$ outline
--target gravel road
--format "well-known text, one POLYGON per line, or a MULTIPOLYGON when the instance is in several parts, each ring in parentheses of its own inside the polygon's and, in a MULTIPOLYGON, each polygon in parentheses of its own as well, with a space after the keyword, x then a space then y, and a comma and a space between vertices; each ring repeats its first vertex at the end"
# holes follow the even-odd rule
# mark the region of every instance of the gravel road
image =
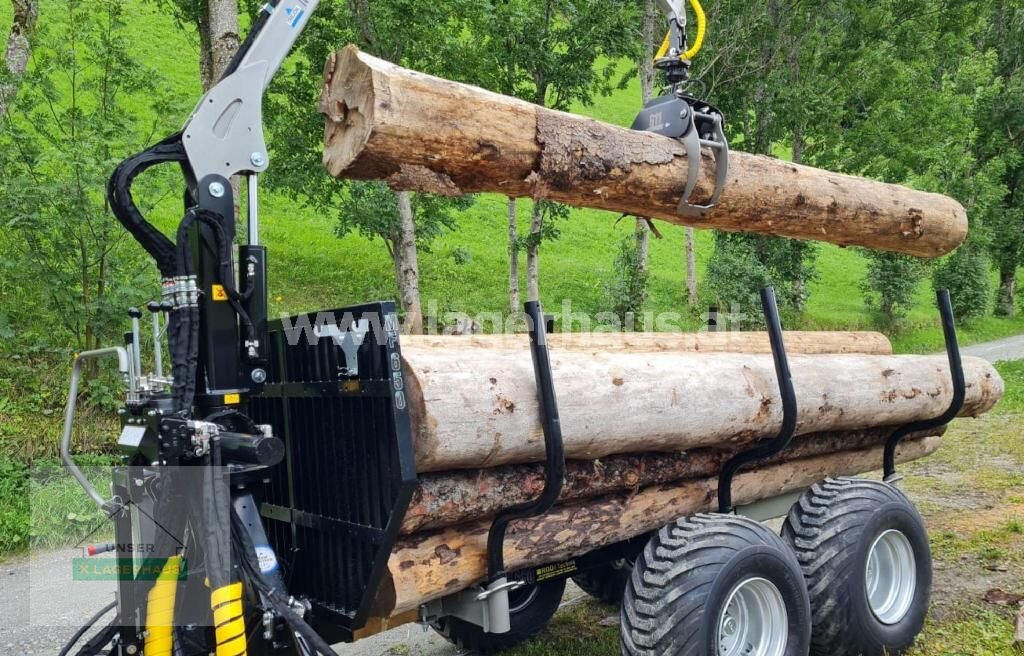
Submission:
MULTIPOLYGON (((54 656, 74 632, 95 612, 114 599, 114 582, 73 580, 73 559, 82 555, 77 548, 36 553, 30 556, 0 563, 0 616, 6 619, 0 626, 0 654, 27 656, 54 656)), ((336 645, 339 656, 454 656, 460 652, 434 632, 413 623, 352 644, 336 645)), ((584 596, 583 592, 570 583, 563 603, 573 603, 584 596)))
POLYGON ((1000 340, 964 347, 961 350, 963 354, 980 357, 991 362, 1009 360, 1024 359, 1024 335, 1017 335, 1000 340))

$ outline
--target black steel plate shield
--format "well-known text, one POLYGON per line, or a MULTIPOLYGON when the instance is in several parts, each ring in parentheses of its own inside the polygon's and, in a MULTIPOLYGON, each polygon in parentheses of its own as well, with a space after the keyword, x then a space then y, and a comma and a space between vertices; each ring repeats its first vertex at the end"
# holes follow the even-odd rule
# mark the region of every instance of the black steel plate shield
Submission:
POLYGON ((261 392, 251 398, 251 413, 256 422, 271 424, 286 445, 286 461, 273 469, 261 509, 268 537, 282 567, 289 593, 314 603, 314 620, 348 633, 364 626, 387 568, 387 563, 415 486, 416 474, 398 332, 399 326, 394 302, 380 302, 282 319, 269 323, 269 377, 261 392), (366 329, 357 351, 357 363, 349 362, 336 337, 350 331, 356 335, 366 329))

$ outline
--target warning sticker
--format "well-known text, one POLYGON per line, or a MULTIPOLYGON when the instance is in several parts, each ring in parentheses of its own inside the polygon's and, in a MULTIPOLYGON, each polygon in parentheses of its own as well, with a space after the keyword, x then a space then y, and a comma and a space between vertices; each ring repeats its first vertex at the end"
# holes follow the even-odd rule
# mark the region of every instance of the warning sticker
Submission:
POLYGON ((228 296, 226 291, 223 286, 218 284, 214 284, 211 289, 211 293, 213 301, 218 301, 222 302, 228 300, 228 296))

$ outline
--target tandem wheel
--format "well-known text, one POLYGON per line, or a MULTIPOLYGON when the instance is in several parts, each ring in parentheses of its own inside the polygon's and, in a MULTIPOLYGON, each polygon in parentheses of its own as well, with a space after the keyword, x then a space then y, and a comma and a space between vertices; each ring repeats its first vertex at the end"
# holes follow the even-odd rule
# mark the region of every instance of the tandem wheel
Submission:
POLYGON ((908 498, 897 488, 887 483, 859 478, 827 479, 809 488, 792 508, 783 526, 782 537, 793 549, 802 567, 809 591, 813 617, 811 655, 816 656, 889 656, 901 653, 912 644, 923 626, 928 607, 932 577, 932 561, 926 532, 922 519, 908 498))
POLYGON ((653 536, 637 560, 621 606, 621 649, 623 656, 806 656, 810 642, 810 609, 803 574, 794 555, 781 539, 762 524, 741 516, 702 514, 670 523, 653 536))
POLYGON ((567 583, 565 578, 546 582, 528 585, 509 591, 509 599, 511 631, 502 634, 486 633, 481 627, 456 617, 444 617, 431 624, 434 630, 461 649, 477 654, 495 654, 525 642, 541 632, 558 609, 567 583))
POLYGON ((625 593, 626 587, 632 574, 637 558, 650 538, 650 534, 645 534, 619 544, 620 557, 597 567, 590 568, 573 575, 571 578, 574 583, 590 596, 605 604, 614 605, 620 604, 625 593))

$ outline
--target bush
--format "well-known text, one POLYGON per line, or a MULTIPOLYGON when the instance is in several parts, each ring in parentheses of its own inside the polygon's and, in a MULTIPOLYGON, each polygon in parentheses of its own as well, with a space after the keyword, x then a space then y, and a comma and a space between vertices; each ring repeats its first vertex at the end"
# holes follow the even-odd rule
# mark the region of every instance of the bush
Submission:
POLYGON ((953 311, 957 320, 967 320, 985 315, 989 308, 989 301, 992 296, 992 287, 989 275, 989 261, 980 249, 966 246, 959 249, 942 263, 933 276, 933 285, 936 290, 947 288, 950 292, 953 311))
POLYGON ((892 328, 896 326, 913 304, 918 287, 928 268, 927 261, 915 257, 896 253, 871 251, 863 251, 868 260, 868 270, 866 278, 861 287, 868 307, 878 312, 880 321, 883 327, 892 328))
POLYGON ((640 267, 639 256, 636 245, 636 239, 634 233, 628 233, 620 242, 613 266, 613 278, 605 284, 605 294, 608 300, 608 305, 624 324, 627 325, 627 315, 631 314, 636 318, 640 318, 647 295, 648 269, 640 267))

